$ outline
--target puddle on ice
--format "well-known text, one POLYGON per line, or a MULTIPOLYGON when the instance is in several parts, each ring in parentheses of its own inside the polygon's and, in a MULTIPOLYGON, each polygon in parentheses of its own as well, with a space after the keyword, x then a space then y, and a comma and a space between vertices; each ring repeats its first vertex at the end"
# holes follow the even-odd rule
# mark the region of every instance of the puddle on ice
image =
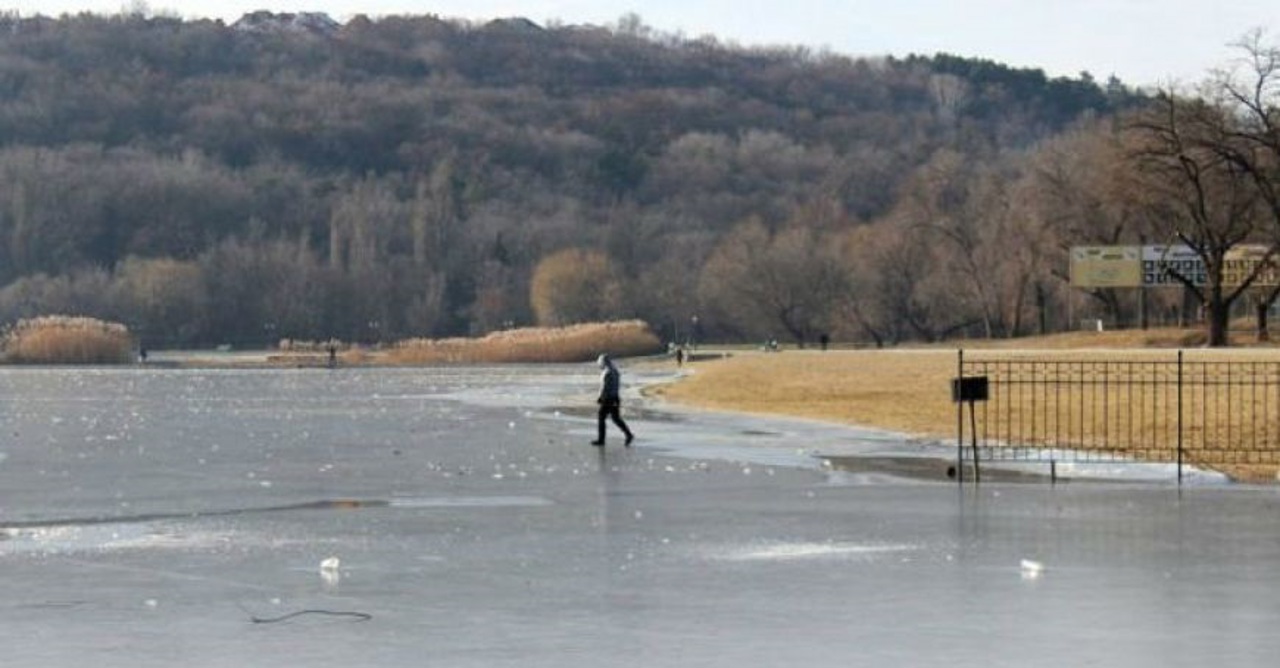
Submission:
POLYGON ((115 525, 61 526, 10 528, 0 531, 0 554, 61 554, 94 551, 176 549, 207 549, 230 545, 235 538, 232 532, 214 531, 164 531, 147 524, 119 524, 115 525))
POLYGON ((713 559, 737 562, 851 558, 870 559, 885 555, 916 551, 918 547, 901 544, 871 544, 808 542, 790 542, 734 548, 711 555, 713 559))
POLYGON ((389 506, 393 508, 468 508, 472 507, 487 508, 538 507, 554 505, 552 501, 543 497, 531 496, 477 496, 475 497, 401 497, 390 499, 389 506))
POLYGON ((183 530, 162 527, 161 523, 177 520, 192 521, 208 518, 297 511, 346 510, 383 508, 416 509, 441 509, 542 507, 554 505, 550 499, 537 496, 461 496, 457 497, 401 497, 390 499, 330 499, 289 505, 194 512, 156 513, 143 516, 111 518, 65 518, 11 523, 0 529, 0 555, 30 553, 62 553, 109 550, 174 549, 210 549, 228 545, 235 541, 242 543, 245 536, 227 531, 183 530))

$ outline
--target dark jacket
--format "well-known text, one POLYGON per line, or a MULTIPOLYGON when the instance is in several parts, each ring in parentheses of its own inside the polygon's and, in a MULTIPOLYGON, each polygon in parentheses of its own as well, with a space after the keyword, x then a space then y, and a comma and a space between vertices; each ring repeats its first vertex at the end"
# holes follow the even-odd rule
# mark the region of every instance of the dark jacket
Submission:
POLYGON ((602 368, 601 379, 601 387, 598 399, 598 403, 604 404, 615 403, 620 403, 620 374, 613 362, 606 356, 602 356, 600 360, 600 364, 602 368))

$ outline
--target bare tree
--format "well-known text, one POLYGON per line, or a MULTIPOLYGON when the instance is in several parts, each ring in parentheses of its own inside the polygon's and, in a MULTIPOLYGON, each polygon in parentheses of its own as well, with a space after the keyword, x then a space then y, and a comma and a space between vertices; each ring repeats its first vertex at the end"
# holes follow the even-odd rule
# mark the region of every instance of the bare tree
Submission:
POLYGON ((890 218, 875 224, 853 229, 844 236, 843 251, 849 284, 848 299, 837 302, 844 317, 879 347, 912 339, 936 342, 982 323, 982 317, 968 298, 967 287, 951 273, 940 269, 950 255, 950 250, 937 243, 936 232, 906 220, 890 218))
POLYGON ((918 300, 917 288, 923 281, 932 264, 928 259, 929 248, 885 224, 864 226, 850 231, 845 238, 844 249, 851 286, 848 299, 841 304, 843 318, 851 322, 853 329, 871 340, 877 348, 898 343, 913 334, 929 341, 936 337, 927 323, 934 320, 921 312, 925 310, 918 300))
POLYGON ((1139 142, 1130 158, 1143 179, 1146 208, 1153 219, 1166 221, 1168 236, 1192 249, 1200 258, 1205 268, 1204 285, 1199 285, 1195 277, 1171 269, 1168 274, 1186 286, 1205 308, 1209 346, 1226 346, 1230 306, 1247 291, 1257 277, 1257 270, 1236 286, 1225 285, 1225 263, 1228 252, 1240 244, 1257 238, 1261 234, 1260 185, 1267 180, 1254 177, 1238 156, 1251 152, 1235 129, 1237 118, 1229 108, 1210 99, 1182 97, 1168 90, 1160 95, 1151 108, 1137 117, 1131 125, 1139 142))
POLYGON ((205 331, 205 320, 208 304, 206 284, 199 265, 193 261, 180 261, 169 259, 145 259, 130 257, 116 269, 116 282, 125 306, 129 311, 129 320, 139 331, 140 336, 145 335, 154 339, 150 344, 189 345, 198 341, 205 331))
MULTIPOLYGON (((1280 241, 1280 46, 1264 44, 1264 32, 1255 29, 1240 39, 1235 46, 1243 53, 1236 69, 1216 72, 1212 81, 1217 101, 1226 111, 1231 123, 1210 147, 1247 176, 1256 189, 1270 222, 1270 229, 1266 236, 1275 241, 1280 241)), ((1259 339, 1267 340, 1267 311, 1280 295, 1280 283, 1273 288, 1255 292, 1259 339)), ((1274 254, 1268 253, 1259 271, 1274 271, 1268 265, 1274 254)))
MULTIPOLYGON (((1155 236, 1133 195, 1137 187, 1128 164, 1123 131, 1113 119, 1083 123, 1060 136, 1043 143, 1030 157, 1028 178, 1030 215, 1037 217, 1050 235, 1048 253, 1050 284, 1039 289, 1068 286, 1069 248, 1079 245, 1112 245, 1140 243, 1155 236)), ((1128 321, 1127 301, 1119 288, 1089 288, 1081 291, 1099 304, 1110 322, 1121 323, 1128 321)), ((1146 327, 1146 311, 1139 313, 1139 322, 1146 327)))
POLYGON ((793 225, 772 235, 758 219, 740 225, 724 239, 708 259, 701 278, 699 288, 703 303, 716 308, 723 318, 729 319, 740 332, 759 337, 770 337, 776 328, 782 328, 800 347, 829 329, 838 303, 847 292, 846 274, 836 245, 827 238, 806 227, 793 225))
POLYGON ((1015 210, 1013 186, 1019 179, 1020 167, 1015 161, 994 155, 984 162, 952 151, 940 151, 930 162, 921 168, 910 182, 896 216, 906 225, 924 232, 918 239, 935 247, 938 267, 954 285, 963 287, 950 307, 959 312, 972 310, 978 314, 982 335, 988 338, 1012 336, 1020 333, 1034 272, 1041 266, 1037 232, 1026 227, 1036 222, 1026 220, 1021 210, 1015 210), (1025 249, 1027 257, 1018 257, 1025 249))

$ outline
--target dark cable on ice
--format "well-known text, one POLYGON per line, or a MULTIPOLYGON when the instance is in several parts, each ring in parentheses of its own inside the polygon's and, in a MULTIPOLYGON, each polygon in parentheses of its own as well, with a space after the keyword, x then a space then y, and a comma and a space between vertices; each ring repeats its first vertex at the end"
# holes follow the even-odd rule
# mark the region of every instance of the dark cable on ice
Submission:
POLYGON ((256 624, 269 624, 282 622, 297 617, 308 615, 319 615, 335 617, 347 617, 360 622, 372 620, 373 616, 367 613, 352 611, 340 611, 321 609, 305 609, 274 617, 260 617, 255 615, 241 604, 240 608, 248 614, 251 621, 256 624))

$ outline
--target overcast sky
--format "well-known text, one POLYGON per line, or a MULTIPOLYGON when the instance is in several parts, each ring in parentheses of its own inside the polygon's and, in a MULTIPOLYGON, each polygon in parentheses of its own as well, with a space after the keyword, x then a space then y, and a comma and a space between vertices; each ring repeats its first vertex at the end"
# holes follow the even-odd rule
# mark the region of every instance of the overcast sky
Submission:
MULTIPOLYGON (((537 22, 611 24, 632 11, 657 31, 694 37, 710 34, 724 41, 747 45, 799 45, 857 56, 949 53, 990 59, 1015 67, 1039 67, 1052 76, 1074 76, 1087 70, 1101 81, 1114 74, 1132 86, 1199 81, 1212 67, 1228 65, 1236 53, 1228 45, 1255 27, 1266 30, 1269 44, 1280 44, 1280 0, 643 0, 275 0, 145 0, 144 6, 189 18, 208 17, 233 21, 245 12, 261 9, 277 11, 325 11, 340 22, 360 12, 371 16, 432 13, 445 17, 478 20, 519 15, 537 22)), ((18 10, 24 17, 38 13, 53 16, 68 12, 116 13, 136 0, 0 0, 0 6, 18 10)))

